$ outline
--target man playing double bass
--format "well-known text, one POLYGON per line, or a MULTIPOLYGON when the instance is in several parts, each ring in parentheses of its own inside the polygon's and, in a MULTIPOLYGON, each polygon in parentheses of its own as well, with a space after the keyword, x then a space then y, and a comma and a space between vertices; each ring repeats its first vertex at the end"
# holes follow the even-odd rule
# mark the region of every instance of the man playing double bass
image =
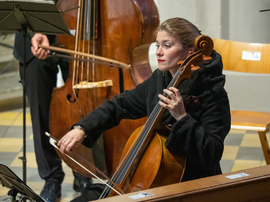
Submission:
MULTIPOLYGON (((61 184, 63 181, 65 175, 63 171, 60 158, 56 152, 54 147, 49 143, 49 139, 44 133, 49 131, 49 113, 51 97, 53 89, 56 86, 58 69, 59 64, 64 80, 67 78, 69 69, 69 61, 61 58, 55 57, 48 58, 44 60, 40 60, 33 55, 31 51, 31 36, 29 33, 26 38, 26 70, 25 68, 26 78, 23 78, 23 53, 24 49, 23 42, 23 36, 17 33, 15 38, 14 51, 13 53, 15 57, 19 62, 20 68, 20 75, 23 80, 26 80, 26 93, 30 107, 31 118, 32 122, 34 141, 34 145, 37 164, 40 177, 46 181, 40 195, 47 200, 51 202, 55 202, 57 198, 59 198, 61 194, 61 184)), ((77 192, 81 191, 83 194, 87 190, 92 183, 91 178, 87 178, 75 172, 73 172, 75 178, 73 187, 77 192)), ((52 35, 47 35, 48 43, 56 45, 56 37, 52 35)))

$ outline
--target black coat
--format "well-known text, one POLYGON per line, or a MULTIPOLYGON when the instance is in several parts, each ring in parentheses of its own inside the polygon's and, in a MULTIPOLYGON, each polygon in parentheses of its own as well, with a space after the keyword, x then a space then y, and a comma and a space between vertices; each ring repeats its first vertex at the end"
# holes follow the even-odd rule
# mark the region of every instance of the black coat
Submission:
MULTIPOLYGON (((182 82, 178 87, 185 102, 185 107, 187 115, 177 122, 171 115, 168 110, 164 113, 163 122, 165 125, 172 124, 172 130, 168 137, 165 144, 168 149, 181 155, 187 158, 187 162, 185 172, 183 177, 183 181, 221 174, 220 161, 223 153, 224 145, 224 140, 230 129, 230 109, 227 94, 224 89, 225 77, 222 73, 223 66, 221 56, 213 50, 212 57, 212 61, 210 64, 200 65, 201 68, 193 73, 190 79, 182 82), (198 101, 197 104, 193 102, 192 96, 198 101)), ((105 101, 99 108, 91 112, 86 118, 74 125, 81 125, 86 131, 87 137, 82 143, 91 148, 102 132, 115 126, 123 119, 137 119, 142 117, 149 116, 159 99, 157 94, 163 94, 163 90, 167 87, 172 78, 168 70, 164 73, 157 69, 153 72, 152 76, 134 89, 124 92, 110 100, 105 101)))

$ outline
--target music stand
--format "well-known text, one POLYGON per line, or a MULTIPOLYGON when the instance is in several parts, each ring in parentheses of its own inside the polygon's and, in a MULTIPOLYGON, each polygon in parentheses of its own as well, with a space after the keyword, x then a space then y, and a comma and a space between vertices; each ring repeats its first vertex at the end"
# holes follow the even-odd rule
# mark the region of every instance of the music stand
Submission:
POLYGON ((0 163, 0 185, 1 183, 3 187, 6 187, 10 189, 9 193, 7 194, 14 198, 13 199, 12 201, 18 201, 16 200, 15 200, 18 193, 22 194, 19 201, 25 201, 30 199, 37 202, 47 202, 43 198, 38 195, 20 179, 14 172, 5 165, 0 163))
POLYGON ((23 69, 23 78, 20 82, 23 86, 23 157, 19 157, 23 162, 23 180, 26 184, 26 118, 25 120, 26 112, 25 113, 26 106, 26 83, 25 78, 26 44, 26 36, 28 31, 40 33, 56 35, 57 34, 64 34, 71 35, 66 23, 62 15, 62 12, 59 12, 52 0, 0 0, 0 30, 8 32, 20 32, 23 36, 24 40, 23 69))

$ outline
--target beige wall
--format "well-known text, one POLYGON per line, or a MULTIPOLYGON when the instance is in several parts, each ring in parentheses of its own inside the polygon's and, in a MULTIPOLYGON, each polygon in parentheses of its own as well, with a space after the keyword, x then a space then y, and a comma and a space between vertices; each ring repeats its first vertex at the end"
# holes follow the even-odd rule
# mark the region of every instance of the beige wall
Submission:
POLYGON ((270 43, 270 11, 266 12, 260 12, 260 10, 266 9, 270 9, 270 0, 155 0, 159 11, 161 23, 168 18, 177 16, 185 18, 192 22, 201 29, 203 34, 206 34, 213 38, 219 38, 232 40, 245 42, 266 43, 270 43))

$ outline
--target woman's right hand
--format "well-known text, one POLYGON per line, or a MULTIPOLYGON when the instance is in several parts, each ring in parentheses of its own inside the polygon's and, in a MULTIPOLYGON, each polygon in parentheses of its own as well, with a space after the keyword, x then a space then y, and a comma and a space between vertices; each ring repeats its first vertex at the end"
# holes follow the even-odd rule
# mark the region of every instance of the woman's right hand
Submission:
POLYGON ((83 141, 85 137, 85 133, 81 130, 74 128, 76 129, 73 129, 66 134, 59 140, 57 144, 60 149, 61 153, 63 153, 63 154, 72 150, 73 147, 78 147, 83 141))
POLYGON ((46 59, 48 56, 49 51, 42 48, 39 48, 38 45, 50 46, 48 45, 50 45, 47 36, 39 33, 38 33, 34 35, 31 40, 32 45, 31 50, 34 56, 38 58, 39 59, 46 59))

